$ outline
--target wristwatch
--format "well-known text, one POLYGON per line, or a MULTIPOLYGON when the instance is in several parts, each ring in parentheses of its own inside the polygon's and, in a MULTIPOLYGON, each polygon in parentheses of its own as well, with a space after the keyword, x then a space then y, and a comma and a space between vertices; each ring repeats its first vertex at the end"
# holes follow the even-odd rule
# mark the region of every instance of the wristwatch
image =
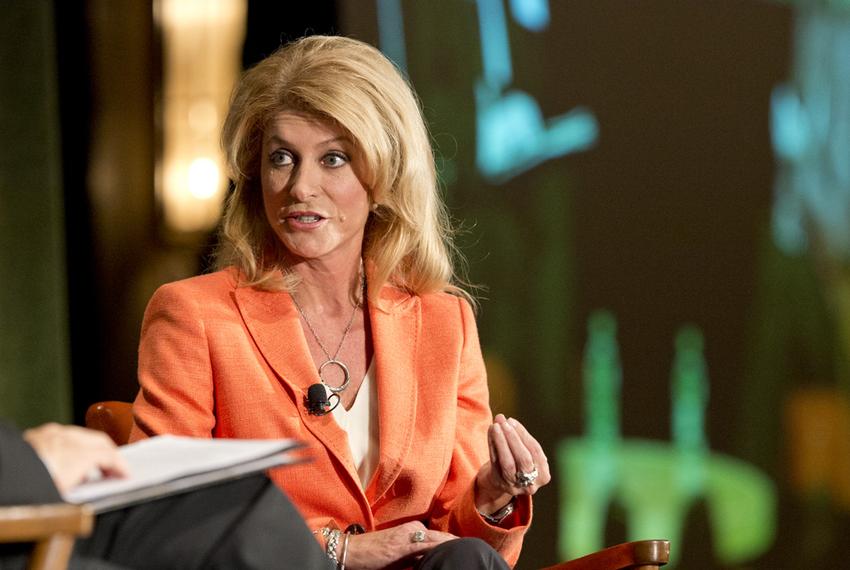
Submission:
POLYGON ((488 515, 479 511, 479 514, 489 523, 493 525, 497 525, 499 524, 514 511, 514 498, 512 498, 506 505, 495 512, 488 515))

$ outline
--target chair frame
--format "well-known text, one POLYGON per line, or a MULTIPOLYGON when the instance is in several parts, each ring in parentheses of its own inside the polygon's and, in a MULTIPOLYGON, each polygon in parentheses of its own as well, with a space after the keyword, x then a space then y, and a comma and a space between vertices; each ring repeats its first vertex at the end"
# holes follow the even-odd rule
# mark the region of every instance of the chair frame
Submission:
POLYGON ((66 568, 76 539, 90 535, 93 526, 94 514, 87 505, 55 504, 11 506, 0 507, 0 543, 36 543, 27 564, 30 570, 60 570, 66 568))
POLYGON ((132 404, 128 402, 116 401, 102 401, 89 405, 85 415, 85 423, 86 427, 104 432, 109 435, 116 445, 125 445, 128 441, 133 422, 132 413, 132 404))
POLYGON ((619 544, 587 555, 582 557, 548 567, 543 570, 651 570, 656 570, 669 562, 670 544, 668 540, 643 540, 619 544))

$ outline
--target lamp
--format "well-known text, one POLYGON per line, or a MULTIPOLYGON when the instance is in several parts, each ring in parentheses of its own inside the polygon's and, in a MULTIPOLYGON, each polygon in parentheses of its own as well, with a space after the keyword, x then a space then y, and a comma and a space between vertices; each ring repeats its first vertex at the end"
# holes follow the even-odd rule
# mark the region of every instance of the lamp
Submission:
POLYGON ((219 132, 226 110, 231 89, 241 69, 241 51, 245 33, 247 0, 154 0, 154 17, 162 36, 163 75, 160 114, 161 151, 156 166, 156 186, 157 200, 165 227, 169 235, 188 235, 208 232, 214 228, 220 216, 227 187, 224 157, 219 145, 219 132))

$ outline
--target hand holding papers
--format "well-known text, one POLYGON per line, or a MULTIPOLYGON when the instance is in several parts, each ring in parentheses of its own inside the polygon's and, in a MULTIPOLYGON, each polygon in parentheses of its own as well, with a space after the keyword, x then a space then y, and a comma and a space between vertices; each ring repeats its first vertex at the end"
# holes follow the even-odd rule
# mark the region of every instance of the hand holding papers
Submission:
POLYGON ((291 439, 271 440, 202 439, 167 435, 156 437, 120 447, 120 451, 129 466, 130 476, 122 479, 104 478, 87 482, 64 494, 63 498, 70 503, 89 503, 97 513, 243 476, 270 468, 300 462, 302 458, 293 456, 290 452, 302 445, 291 439))

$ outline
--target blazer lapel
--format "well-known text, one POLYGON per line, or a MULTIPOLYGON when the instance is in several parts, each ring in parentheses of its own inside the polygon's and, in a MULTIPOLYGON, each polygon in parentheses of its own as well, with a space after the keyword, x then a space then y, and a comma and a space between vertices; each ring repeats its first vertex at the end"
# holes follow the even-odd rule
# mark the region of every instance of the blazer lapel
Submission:
POLYGON ((302 331, 299 314, 287 292, 263 291, 248 287, 240 287, 235 290, 236 302, 246 326, 263 356, 293 397, 303 424, 345 467, 359 487, 359 477, 354 466, 346 433, 339 426, 330 414, 319 416, 309 414, 303 402, 310 385, 321 382, 302 331))
POLYGON ((367 497, 372 504, 386 493, 398 476, 412 442, 416 411, 417 391, 418 336, 420 331, 420 308, 419 299, 386 285, 381 292, 379 306, 369 305, 375 359, 379 410, 379 425, 380 459, 373 477, 366 490, 367 497))

